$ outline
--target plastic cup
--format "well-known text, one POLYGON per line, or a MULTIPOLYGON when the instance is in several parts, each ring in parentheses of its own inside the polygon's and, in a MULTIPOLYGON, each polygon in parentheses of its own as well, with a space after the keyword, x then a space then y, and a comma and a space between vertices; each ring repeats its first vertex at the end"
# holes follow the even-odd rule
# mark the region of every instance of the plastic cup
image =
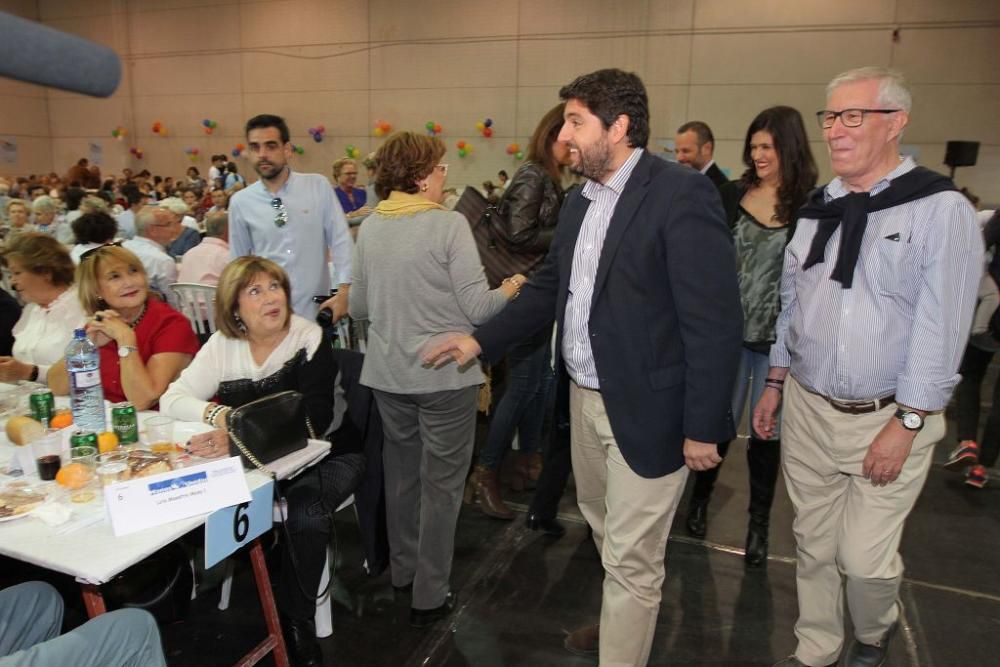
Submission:
POLYGON ((49 481, 54 480, 62 465, 62 438, 59 433, 53 431, 31 442, 32 454, 36 461, 39 477, 42 481, 49 481))
POLYGON ((70 462, 82 464, 93 470, 96 466, 98 453, 95 447, 88 445, 81 445, 83 446, 72 447, 69 454, 70 462))
POLYGON ((116 451, 98 454, 96 473, 101 486, 107 486, 119 481, 124 481, 129 478, 128 469, 128 453, 117 449, 116 451))
POLYGON ((166 453, 172 456, 176 453, 173 439, 174 421, 172 418, 161 416, 156 416, 146 419, 143 425, 145 430, 145 442, 149 450, 155 453, 166 453))

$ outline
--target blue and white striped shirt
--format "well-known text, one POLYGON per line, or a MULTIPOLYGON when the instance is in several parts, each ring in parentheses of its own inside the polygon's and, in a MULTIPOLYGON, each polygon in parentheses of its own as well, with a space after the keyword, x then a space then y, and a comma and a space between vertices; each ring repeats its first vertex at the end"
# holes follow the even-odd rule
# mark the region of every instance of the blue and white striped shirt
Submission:
POLYGON ((565 330, 562 342, 564 358, 570 377, 580 386, 596 390, 600 388, 595 362, 589 336, 589 322, 594 286, 600 257, 607 230, 622 191, 644 149, 634 149, 631 155, 605 184, 589 179, 582 188, 582 195, 591 201, 584 218, 574 251, 565 316, 565 330))
MULTIPOLYGON (((800 219, 794 236, 785 252, 781 291, 782 310, 770 356, 771 367, 788 367, 796 380, 815 393, 843 400, 869 400, 895 394, 899 404, 928 411, 943 410, 960 376, 956 373, 967 341, 983 265, 983 242, 973 208, 961 194, 951 190, 870 214, 851 289, 842 289, 841 283, 830 279, 839 249, 842 230, 836 229, 826 248, 824 262, 801 271, 817 229, 817 220, 800 219)), ((907 158, 869 191, 872 196, 888 188, 891 180, 915 168, 914 160, 907 158)), ((826 201, 849 194, 845 184, 837 177, 825 189, 826 201)))

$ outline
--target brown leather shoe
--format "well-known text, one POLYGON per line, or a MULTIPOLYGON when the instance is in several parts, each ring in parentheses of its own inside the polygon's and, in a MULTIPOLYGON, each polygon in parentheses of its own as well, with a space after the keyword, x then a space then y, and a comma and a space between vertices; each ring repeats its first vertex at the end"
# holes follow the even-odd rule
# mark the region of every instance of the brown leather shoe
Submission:
POLYGON ((477 493, 482 511, 488 516, 504 520, 514 520, 515 514, 504 503, 500 494, 497 472, 481 465, 477 465, 473 471, 477 493))
POLYGON ((597 656, 599 651, 599 624, 595 624, 579 628, 567 635, 564 641, 564 647, 571 653, 577 655, 590 657, 597 656))

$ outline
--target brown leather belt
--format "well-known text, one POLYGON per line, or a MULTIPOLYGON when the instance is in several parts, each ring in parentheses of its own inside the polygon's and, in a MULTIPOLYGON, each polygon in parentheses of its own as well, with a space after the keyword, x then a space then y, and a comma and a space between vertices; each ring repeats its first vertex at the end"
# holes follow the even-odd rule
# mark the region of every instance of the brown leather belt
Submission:
POLYGON ((886 397, 869 401, 840 401, 817 394, 825 400, 835 409, 841 412, 854 415, 865 414, 879 411, 888 405, 895 403, 895 393, 886 397))

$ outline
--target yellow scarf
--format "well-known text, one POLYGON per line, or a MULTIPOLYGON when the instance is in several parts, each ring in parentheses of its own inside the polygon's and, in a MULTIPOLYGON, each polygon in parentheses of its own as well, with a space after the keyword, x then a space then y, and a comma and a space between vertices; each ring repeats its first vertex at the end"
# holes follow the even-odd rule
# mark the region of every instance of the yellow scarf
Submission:
POLYGON ((375 213, 391 218, 413 215, 429 210, 448 210, 443 206, 421 196, 392 190, 388 199, 380 201, 375 208, 375 213))

